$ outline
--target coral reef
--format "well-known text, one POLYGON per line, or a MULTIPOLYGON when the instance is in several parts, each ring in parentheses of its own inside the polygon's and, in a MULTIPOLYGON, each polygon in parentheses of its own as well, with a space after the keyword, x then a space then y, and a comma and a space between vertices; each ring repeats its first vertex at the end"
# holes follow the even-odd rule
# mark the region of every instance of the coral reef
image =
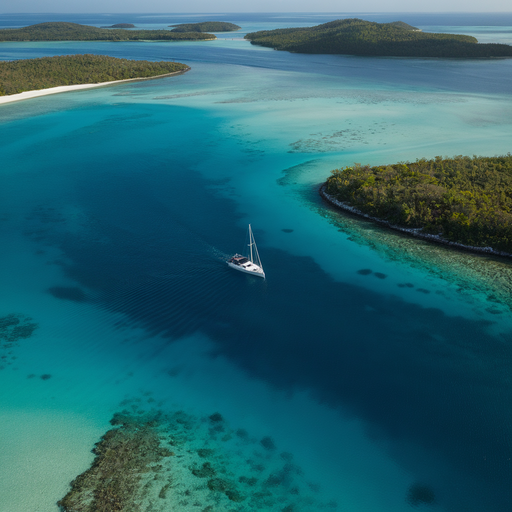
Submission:
POLYGON ((87 299, 84 291, 78 287, 68 287, 56 286, 48 289, 48 292, 55 297, 61 299, 70 300, 76 302, 83 302, 87 299))
POLYGON ((37 324, 33 323, 31 318, 21 315, 11 314, 0 318, 0 340, 9 343, 13 343, 17 342, 21 339, 29 338, 33 333, 37 326, 37 324))
POLYGON ((37 327, 37 324, 33 322, 31 318, 20 314, 10 314, 0 318, 0 370, 5 368, 7 364, 11 366, 16 357, 14 354, 13 349, 19 345, 20 340, 30 338, 37 327))
POLYGON ((260 442, 261 445, 267 450, 271 451, 276 449, 274 442, 271 437, 267 436, 263 438, 262 438, 260 442))
POLYGON ((91 468, 76 478, 71 484, 71 490, 58 504, 61 510, 68 512, 87 512, 112 511, 135 512, 141 509, 139 503, 142 499, 143 484, 147 483, 147 474, 158 469, 157 465, 163 458, 173 456, 172 452, 160 445, 158 413, 131 416, 126 412, 114 415, 111 423, 120 427, 108 431, 92 451, 96 456, 91 468))
MULTIPOLYGON (((394 261, 413 268, 420 268, 436 279, 440 278, 447 284, 456 288, 458 296, 471 304, 476 293, 487 297, 489 307, 486 311, 493 314, 509 315, 512 308, 512 267, 509 260, 493 257, 476 256, 470 252, 454 250, 443 245, 424 242, 415 237, 403 236, 394 230, 383 229, 371 223, 362 222, 359 216, 340 214, 338 209, 327 208, 317 201, 315 191, 307 188, 297 191, 303 201, 319 214, 324 217, 351 240, 370 248, 386 260, 394 261)), ((357 273, 364 275, 373 273, 372 269, 362 269, 357 273)), ((414 283, 400 283, 396 286, 414 288, 414 283)), ((436 290, 436 294, 444 295, 444 290, 436 290)))
MULTIPOLYGON (((116 428, 107 432, 93 450, 96 456, 91 467, 72 482, 70 492, 58 503, 62 512, 130 511, 164 512, 170 510, 206 512, 265 511, 273 512, 310 511, 337 508, 335 503, 321 501, 319 486, 307 481, 302 470, 295 464, 291 453, 279 451, 272 437, 254 438, 245 429, 232 429, 224 417, 217 412, 208 416, 197 416, 180 411, 165 413, 157 410, 143 411, 141 397, 122 401, 125 409, 113 415, 111 422, 116 428)), ((145 396, 144 401, 149 404, 150 400, 145 396)))
POLYGON ((436 502, 434 492, 431 487, 419 483, 415 483, 410 486, 407 492, 406 500, 408 504, 414 507, 417 507, 421 505, 432 505, 436 502))

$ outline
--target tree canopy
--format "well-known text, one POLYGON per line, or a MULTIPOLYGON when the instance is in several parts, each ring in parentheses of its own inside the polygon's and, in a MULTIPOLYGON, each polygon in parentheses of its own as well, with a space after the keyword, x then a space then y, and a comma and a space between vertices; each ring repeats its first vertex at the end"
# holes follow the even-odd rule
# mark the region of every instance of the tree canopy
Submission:
POLYGON ((398 28, 402 28, 408 30, 420 31, 421 30, 416 27, 412 26, 404 22, 400 21, 394 21, 396 22, 391 22, 387 24, 387 25, 398 28))
POLYGON ((217 39, 213 34, 198 32, 175 32, 168 30, 130 30, 110 28, 100 28, 68 22, 48 22, 15 29, 0 29, 0 41, 91 41, 95 40, 114 41, 166 40, 170 41, 179 40, 204 40, 217 39))
POLYGON ((331 176, 326 183, 326 190, 328 194, 368 215, 386 220, 395 225, 410 228, 419 228, 425 233, 439 235, 445 239, 470 246, 491 247, 497 250, 512 253, 512 156, 509 152, 506 156, 480 157, 457 156, 453 158, 420 159, 415 162, 371 167, 358 165, 332 171, 331 176))
POLYGON ((103 28, 124 28, 122 29, 131 28, 136 28, 134 24, 128 23, 119 23, 110 26, 100 27, 103 28))
POLYGON ((77 55, 59 56, 11 61, 0 61, 0 96, 7 95, 59 86, 96 83, 135 78, 146 78, 181 71, 185 71, 189 69, 187 65, 174 62, 154 62, 138 60, 130 60, 98 55, 86 55, 77 55))
POLYGON ((402 22, 384 23, 384 24, 355 19, 343 19, 312 27, 282 29, 249 33, 244 37, 254 44, 299 53, 334 54, 345 54, 367 56, 426 57, 463 58, 492 57, 512 57, 512 46, 504 44, 479 44, 475 37, 464 35, 428 33, 421 31, 402 22))
POLYGON ((170 25, 170 27, 176 27, 170 32, 226 32, 235 31, 241 29, 241 27, 232 23, 226 22, 208 21, 206 22, 194 23, 188 24, 170 25))

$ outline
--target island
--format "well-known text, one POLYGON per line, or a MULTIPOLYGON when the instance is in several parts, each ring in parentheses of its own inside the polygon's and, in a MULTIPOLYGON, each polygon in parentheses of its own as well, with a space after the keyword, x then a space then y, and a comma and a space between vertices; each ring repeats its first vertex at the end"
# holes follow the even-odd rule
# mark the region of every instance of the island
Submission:
POLYGON ((186 72, 190 69, 187 65, 169 61, 155 62, 123 59, 106 56, 84 54, 86 55, 75 55, 46 57, 42 58, 0 62, 0 101, 2 96, 62 86, 71 86, 81 84, 97 84, 116 81, 139 79, 145 79, 186 72))
POLYGON ((381 23, 371 22, 358 19, 341 19, 313 27, 281 29, 250 33, 245 36, 253 44, 291 52, 317 54, 340 54, 364 56, 412 57, 473 58, 512 57, 512 46, 505 44, 480 44, 475 37, 465 35, 434 33, 426 33, 403 22, 381 23))
POLYGON ((119 23, 110 26, 102 27, 100 28, 110 28, 108 29, 115 28, 125 29, 130 28, 136 28, 134 24, 126 23, 119 23))
POLYGON ((161 40, 169 41, 190 40, 213 40, 217 37, 212 34, 200 32, 175 32, 168 30, 131 30, 108 28, 100 28, 68 22, 47 22, 15 29, 0 29, 0 42, 13 41, 126 41, 161 40))
POLYGON ((420 31, 422 30, 418 28, 410 25, 404 22, 400 21, 394 21, 396 22, 391 22, 387 24, 393 27, 400 28, 408 30, 416 31, 420 31))
POLYGON ((451 158, 420 159, 415 161, 370 167, 357 164, 351 167, 334 170, 321 188, 321 193, 326 200, 342 209, 378 222, 387 226, 418 237, 470 250, 512 257, 512 153, 503 156, 489 157, 458 156, 451 158))
POLYGON ((206 21, 208 22, 203 22, 187 24, 170 25, 169 27, 176 27, 170 32, 199 32, 203 33, 208 32, 227 32, 236 31, 241 29, 241 27, 232 23, 226 22, 206 21))

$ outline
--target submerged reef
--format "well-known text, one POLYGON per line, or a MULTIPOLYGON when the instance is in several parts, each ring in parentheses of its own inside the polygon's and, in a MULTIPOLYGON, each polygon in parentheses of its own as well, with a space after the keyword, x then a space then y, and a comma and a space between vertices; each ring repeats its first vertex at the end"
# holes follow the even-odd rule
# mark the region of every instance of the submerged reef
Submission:
POLYGON ((15 343, 22 339, 29 338, 33 333, 37 326, 37 324, 33 323, 31 318, 21 315, 11 314, 0 318, 0 340, 5 343, 15 343))
POLYGON ((12 350, 19 345, 20 340, 30 338, 37 327, 37 324, 33 322, 31 318, 24 315, 16 314, 10 314, 0 318, 0 370, 11 364, 16 358, 12 350))
POLYGON ((121 426, 105 433, 93 450, 95 457, 92 467, 75 479, 71 484, 71 490, 58 504, 61 510, 68 512, 131 511, 135 512, 142 509, 139 504, 143 496, 144 485, 157 469, 157 464, 164 458, 174 454, 160 444, 158 414, 153 413, 132 417, 124 412, 114 415, 111 424, 121 426))
POLYGON ((86 299, 86 295, 84 291, 78 287, 68 287, 56 286, 48 289, 49 293, 56 298, 68 300, 75 302, 84 302, 86 299))
POLYGON ((142 399, 124 400, 123 405, 130 407, 115 414, 110 422, 115 427, 104 434, 93 450, 96 456, 90 468, 72 482, 70 491, 58 504, 62 512, 131 511, 167 511, 171 510, 209 512, 262 511, 308 511, 337 509, 336 503, 322 500, 319 486, 306 480, 304 473, 293 461, 293 455, 287 452, 280 453, 271 437, 256 438, 243 429, 232 429, 224 417, 217 412, 207 416, 198 416, 179 411, 165 413, 159 410, 144 411, 141 407, 142 399))
POLYGON ((421 505, 431 505, 435 504, 435 496, 434 492, 431 487, 419 483, 415 483, 410 486, 407 493, 406 500, 408 504, 414 507, 417 507, 421 505))
MULTIPOLYGON (((402 234, 398 230, 382 229, 379 224, 361 221, 360 215, 345 215, 339 211, 347 211, 336 206, 336 209, 327 208, 316 200, 316 190, 298 190, 299 195, 306 200, 312 209, 325 218, 353 241, 371 248, 384 258, 414 268, 421 268, 430 275, 449 283, 468 303, 472 303, 474 295, 479 294, 487 298, 488 307, 485 311, 498 315, 508 315, 512 309, 512 268, 509 258, 505 259, 485 254, 476 255, 469 251, 457 250, 457 247, 424 241, 420 238, 402 234)), ((373 275, 373 269, 362 269, 356 272, 362 275, 373 275)), ((446 289, 438 289, 431 292, 441 295, 446 295, 446 289)), ((414 283, 398 283, 399 287, 414 287, 414 283)))

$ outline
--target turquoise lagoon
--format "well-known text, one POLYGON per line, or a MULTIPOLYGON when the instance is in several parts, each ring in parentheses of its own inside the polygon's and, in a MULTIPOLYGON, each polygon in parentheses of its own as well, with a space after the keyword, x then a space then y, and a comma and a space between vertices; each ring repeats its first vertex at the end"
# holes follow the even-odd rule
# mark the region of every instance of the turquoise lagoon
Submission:
MULTIPOLYGON (((444 511, 502 511, 511 508, 512 436, 510 364, 512 360, 511 262, 458 252, 407 238, 329 209, 318 197, 318 186, 334 168, 356 163, 386 163, 440 155, 509 153, 512 133, 512 60, 468 61, 426 59, 384 59, 287 54, 253 46, 241 39, 244 32, 278 26, 313 25, 341 15, 229 16, 223 18, 242 25, 242 31, 210 43, 7 43, 0 47, 3 60, 69 53, 99 53, 130 58, 175 59, 193 67, 183 76, 38 98, 0 106, 1 176, 0 199, 0 318, 11 314, 38 325, 30 337, 11 342, 1 339, 0 511, 55 511, 71 480, 91 464, 93 445, 110 426, 108 422, 126 398, 168 411, 183 410, 199 419, 219 411, 232 427, 245 429, 255 441, 269 435, 280 451, 292 454, 297 470, 280 484, 299 489, 295 510, 406 511, 416 507, 444 511), (253 226, 268 280, 262 281, 232 272, 224 262, 231 253, 242 250, 247 223, 253 226), (421 484, 435 494, 434 504, 410 500, 410 487, 421 484)), ((262 457, 259 442, 226 451, 235 474, 243 474, 248 456, 279 466, 279 458, 262 457)), ((393 16, 416 26, 454 27, 454 17, 393 16)), ((512 19, 486 17, 486 34, 496 33, 496 41, 509 37, 512 19)), ((128 16, 120 20, 156 27, 174 23, 177 17, 128 16)), ((68 19, 100 26, 120 21, 100 15, 68 19)), ((46 18, 0 19, 5 26, 31 24, 46 18)), ((466 16, 457 25, 482 31, 482 26, 466 16)), ((249 510, 248 505, 232 503, 230 510, 249 510)), ((283 510, 278 500, 268 510, 283 510)), ((202 510, 191 503, 182 510, 202 510)))

